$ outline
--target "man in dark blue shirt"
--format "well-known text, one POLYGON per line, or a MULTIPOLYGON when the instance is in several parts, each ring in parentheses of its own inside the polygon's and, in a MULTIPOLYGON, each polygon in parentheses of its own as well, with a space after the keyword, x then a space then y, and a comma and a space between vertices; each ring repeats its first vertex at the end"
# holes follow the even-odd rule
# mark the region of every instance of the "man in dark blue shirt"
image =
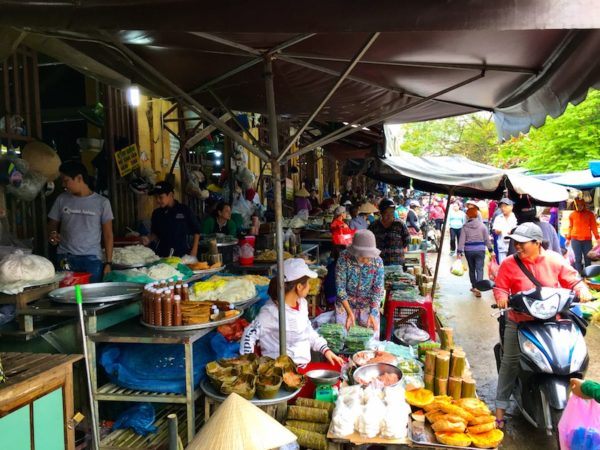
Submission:
POLYGON ((200 225, 196 217, 188 206, 182 204, 175 200, 173 186, 168 182, 160 181, 149 194, 155 196, 158 206, 153 212, 151 220, 151 235, 142 237, 142 244, 147 245, 154 242, 156 253, 161 257, 169 256, 173 249, 173 255, 180 257, 186 255, 197 256, 200 233, 200 225), (193 238, 191 247, 188 240, 191 234, 193 238))

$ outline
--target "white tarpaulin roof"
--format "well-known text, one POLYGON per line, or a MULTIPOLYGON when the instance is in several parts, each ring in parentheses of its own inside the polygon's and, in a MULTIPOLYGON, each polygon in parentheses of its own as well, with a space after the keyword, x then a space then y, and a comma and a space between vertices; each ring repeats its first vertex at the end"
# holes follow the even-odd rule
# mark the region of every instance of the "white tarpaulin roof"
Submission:
POLYGON ((430 156, 418 157, 406 152, 400 152, 400 154, 383 159, 376 160, 368 169, 367 175, 384 182, 401 186, 408 186, 411 181, 413 188, 436 193, 451 193, 455 195, 485 198, 501 198, 505 189, 519 195, 529 195, 540 203, 555 203, 567 200, 569 192, 562 186, 546 181, 479 163, 462 156, 430 156))
POLYGON ((547 174, 543 175, 535 175, 533 176, 547 181, 551 181, 552 183, 582 190, 585 189, 591 189, 600 187, 600 177, 595 177, 589 168, 584 170, 564 172, 564 173, 547 174))

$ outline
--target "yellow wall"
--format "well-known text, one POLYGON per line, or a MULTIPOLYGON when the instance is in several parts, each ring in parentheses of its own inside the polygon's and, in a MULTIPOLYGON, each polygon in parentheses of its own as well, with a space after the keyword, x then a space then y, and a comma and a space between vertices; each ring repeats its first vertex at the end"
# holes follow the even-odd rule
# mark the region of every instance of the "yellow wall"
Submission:
MULTIPOLYGON (((171 108, 173 104, 166 100, 148 97, 142 95, 137 109, 138 127, 138 147, 142 161, 142 167, 150 167, 157 175, 157 181, 163 180, 170 169, 171 163, 170 146, 171 140, 175 138, 162 128, 162 115, 171 108), (148 113, 151 107, 151 117, 148 113), (144 155, 148 160, 144 161, 144 155), (152 130, 149 128, 152 123, 152 130)), ((153 210, 156 206, 152 197, 140 197, 138 199, 138 212, 140 219, 149 218, 153 210)), ((176 180, 175 184, 176 198, 181 199, 181 173, 177 167, 174 172, 176 180)), ((173 122, 166 123, 174 132, 178 133, 178 122, 173 122)), ((169 118, 177 118, 176 110, 170 114, 169 118)))

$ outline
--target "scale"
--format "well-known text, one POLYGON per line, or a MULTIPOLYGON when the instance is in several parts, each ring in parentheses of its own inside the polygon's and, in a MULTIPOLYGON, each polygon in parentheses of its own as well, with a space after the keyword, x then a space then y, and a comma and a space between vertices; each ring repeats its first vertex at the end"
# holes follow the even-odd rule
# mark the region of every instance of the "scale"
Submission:
POLYGON ((304 374, 316 385, 315 395, 315 399, 318 400, 332 403, 336 402, 338 391, 332 387, 338 383, 341 376, 341 372, 330 370, 312 370, 304 374))

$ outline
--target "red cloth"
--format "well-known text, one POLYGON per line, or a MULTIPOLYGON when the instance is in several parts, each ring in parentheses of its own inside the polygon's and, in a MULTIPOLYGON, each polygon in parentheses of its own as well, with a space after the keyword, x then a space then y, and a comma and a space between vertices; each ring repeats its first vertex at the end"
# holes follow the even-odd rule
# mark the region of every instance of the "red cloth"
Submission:
POLYGON ((337 218, 332 221, 330 227, 332 235, 332 240, 335 245, 350 245, 353 237, 356 231, 351 229, 346 222, 338 218, 337 218))
MULTIPOLYGON (((525 266, 544 287, 561 287, 575 290, 578 294, 582 291, 586 291, 587 287, 581 280, 576 270, 568 264, 562 256, 552 251, 546 251, 542 249, 540 256, 534 261, 522 259, 525 266)), ((494 295, 497 302, 503 299, 508 299, 509 293, 513 294, 532 289, 534 285, 518 266, 512 254, 501 263, 495 282, 494 295)), ((530 315, 509 311, 509 319, 518 322, 532 320, 530 315)))

